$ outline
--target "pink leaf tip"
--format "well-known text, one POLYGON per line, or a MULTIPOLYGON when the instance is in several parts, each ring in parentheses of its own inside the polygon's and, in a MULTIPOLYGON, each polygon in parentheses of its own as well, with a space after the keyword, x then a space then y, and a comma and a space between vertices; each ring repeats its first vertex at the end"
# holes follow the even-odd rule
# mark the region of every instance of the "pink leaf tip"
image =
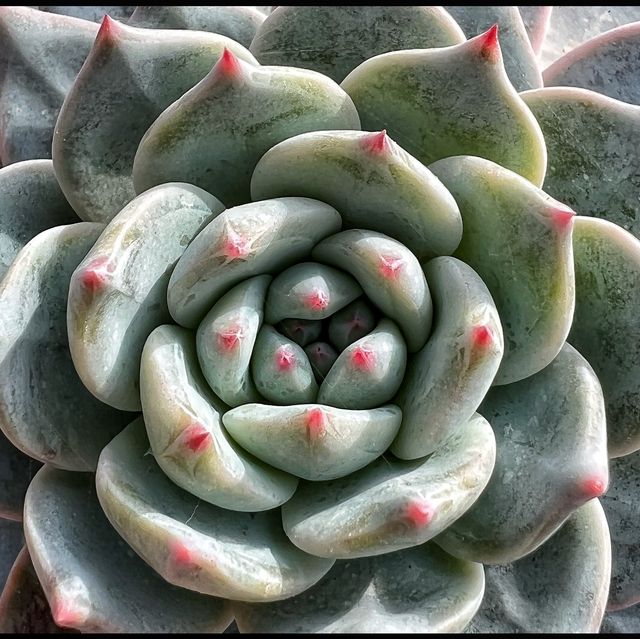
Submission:
POLYGON ((326 420, 326 416, 324 412, 321 408, 314 408, 306 412, 306 425, 308 437, 312 439, 322 436, 325 432, 326 420))
POLYGON ((385 128, 382 131, 370 134, 365 137, 362 142, 362 147, 373 154, 380 155, 386 152, 389 148, 389 140, 385 128))
POLYGON ((55 602, 51 609, 52 616, 55 624, 61 627, 75 627, 85 621, 86 617, 86 613, 73 605, 73 602, 66 599, 62 599, 55 602))
POLYGON ((488 326, 484 325, 479 325, 472 328, 472 341, 474 346, 482 349, 487 348, 493 343, 493 336, 491 331, 488 326))
POLYGON ((79 273, 79 278, 83 288, 94 294, 101 290, 109 280, 114 268, 113 264, 109 263, 109 259, 103 256, 94 260, 85 266, 79 273))
POLYGON ((550 215, 554 225, 557 229, 562 231, 570 229, 572 227, 572 223, 576 215, 574 210, 567 208, 555 208, 551 210, 550 215))
POLYGON ((606 490, 606 482, 600 477, 591 477, 583 481, 580 486, 581 493, 586 497, 590 499, 602 496, 606 490))
POLYGON ((305 306, 310 309, 316 311, 321 311, 327 308, 329 304, 329 296, 326 291, 319 289, 315 289, 314 291, 307 295, 304 301, 305 306))
POLYGON ((380 258, 379 271, 385 279, 393 279, 397 278, 404 264, 403 258, 382 255, 380 258))
POLYGON ((498 38, 498 24, 496 23, 487 31, 479 36, 478 36, 480 44, 480 55, 486 60, 493 63, 497 62, 500 57, 500 48, 498 38))
POLYGON ((371 371, 375 366, 375 361, 376 359, 375 352, 363 346, 356 346, 351 353, 351 361, 354 366, 364 371, 371 371))
POLYGON ((429 504, 421 500, 414 500, 407 505, 405 509, 405 515, 412 525, 418 528, 422 528, 428 525, 432 520, 435 513, 433 507, 429 504))
POLYGON ((108 14, 105 14, 102 20, 97 36, 97 41, 104 42, 113 42, 118 34, 118 29, 119 25, 117 21, 113 20, 108 14))
POLYGON ((211 433, 201 424, 196 422, 188 426, 183 432, 183 440, 185 445, 194 453, 201 453, 207 448, 211 440, 211 433))
POLYGON ((215 68, 218 73, 224 76, 231 77, 235 77, 241 74, 242 70, 240 62, 234 53, 225 46, 215 68))
POLYGON ((250 243, 248 239, 237 233, 232 229, 228 229, 226 235, 223 248, 224 256, 231 259, 238 259, 246 257, 250 252, 250 243))
POLYGON ((242 326, 233 326, 219 331, 217 335, 217 342, 220 349, 225 352, 230 352, 235 350, 242 340, 243 334, 242 326))
POLYGON ((277 349, 275 357, 276 367, 277 365, 278 370, 282 372, 291 370, 295 366, 296 360, 295 355, 291 349, 288 345, 283 345, 277 349))

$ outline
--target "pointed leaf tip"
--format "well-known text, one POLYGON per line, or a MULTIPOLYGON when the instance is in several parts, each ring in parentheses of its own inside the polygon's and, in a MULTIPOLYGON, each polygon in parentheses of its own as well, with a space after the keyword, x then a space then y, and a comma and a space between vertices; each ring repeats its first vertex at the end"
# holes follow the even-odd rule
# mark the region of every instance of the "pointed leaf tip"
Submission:
POLYGON ((307 411, 306 420, 307 432, 309 439, 314 439, 320 437, 325 433, 326 417, 324 411, 320 408, 315 408, 307 411))
POLYGON ((184 432, 184 441, 186 446, 195 453, 200 453, 206 448, 211 440, 211 434, 201 423, 194 423, 187 427, 184 432))
POLYGON ((235 54, 231 50, 226 47, 224 47, 222 54, 215 67, 216 70, 222 75, 232 77, 239 75, 241 72, 241 66, 239 61, 235 54))
POLYGON ((574 210, 567 208, 555 208, 550 213, 554 226, 559 230, 567 230, 572 228, 572 223, 576 215, 574 210))
POLYGON ((103 42, 113 42, 118 34, 119 28, 119 23, 107 14, 105 14, 98 31, 96 41, 103 42))
POLYGON ((602 478, 598 476, 594 476, 583 481, 580 486, 580 490, 583 496, 589 499, 600 497, 606 492, 607 482, 602 478))
POLYGON ((66 598, 60 598, 53 602, 51 606, 51 611, 55 624, 61 627, 71 627, 75 628, 82 624, 86 619, 88 615, 84 610, 73 605, 73 601, 66 598))
POLYGON ((417 528, 421 528, 427 526, 432 521, 434 514, 434 509, 429 503, 419 500, 414 500, 408 504, 405 510, 405 514, 407 518, 411 523, 411 524, 417 528))
POLYGON ((489 327, 485 325, 480 325, 474 327, 472 331, 472 337, 473 345, 480 348, 486 348, 490 346, 493 342, 493 336, 491 331, 489 327))
POLYGON ((379 132, 373 133, 365 137, 362 141, 362 145, 365 150, 370 152, 375 155, 380 155, 389 150, 389 139, 386 132, 386 129, 383 129, 379 132))
POLYGON ((498 62, 500 55, 500 47, 498 37, 498 24, 496 23, 489 28, 486 32, 478 36, 480 44, 480 55, 486 60, 493 63, 498 62))

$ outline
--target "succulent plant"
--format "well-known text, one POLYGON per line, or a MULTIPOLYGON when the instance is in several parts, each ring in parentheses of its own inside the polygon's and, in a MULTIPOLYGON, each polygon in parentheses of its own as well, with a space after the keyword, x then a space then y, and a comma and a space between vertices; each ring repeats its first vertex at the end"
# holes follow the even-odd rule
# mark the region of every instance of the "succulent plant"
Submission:
POLYGON ((0 540, 12 560, 25 537, 0 599, 2 631, 222 632, 236 623, 240 632, 597 632, 600 626, 625 629, 640 622, 640 491, 640 190, 637 52, 640 23, 627 24, 589 40, 541 71, 550 8, 517 7, 284 7, 268 14, 241 7, 119 7, 119 18, 91 22, 104 8, 0 7, 0 393, 0 513, 0 540))

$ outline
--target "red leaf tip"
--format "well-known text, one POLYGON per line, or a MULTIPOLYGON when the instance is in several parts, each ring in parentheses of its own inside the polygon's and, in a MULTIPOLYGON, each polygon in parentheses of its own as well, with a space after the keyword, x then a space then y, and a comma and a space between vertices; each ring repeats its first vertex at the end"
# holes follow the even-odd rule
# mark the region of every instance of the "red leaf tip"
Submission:
POLYGON ((107 14, 105 14, 102 20, 97 36, 97 40, 104 42, 109 42, 114 40, 118 33, 119 24, 107 14))
POLYGON ((481 348, 486 348, 490 346, 493 341, 493 337, 492 333, 490 329, 487 325, 479 325, 472 328, 472 341, 474 346, 481 348))
POLYGON ((310 309, 316 311, 321 311, 327 308, 329 304, 329 296, 326 291, 320 289, 316 289, 307 295, 304 301, 305 306, 310 309))
POLYGON ((363 346, 356 346, 351 353, 351 361, 354 366, 364 371, 371 371, 375 366, 375 361, 376 359, 375 352, 363 346))
POLYGON ((480 55, 489 62, 497 62, 500 56, 500 48, 498 38, 498 25, 497 23, 492 26, 484 33, 478 36, 480 43, 480 55))
POLYGON ((181 566, 187 566, 193 564, 193 558, 192 553, 186 545, 178 541, 171 542, 170 551, 170 555, 172 562, 181 566))
POLYGON ((414 500, 407 505, 405 509, 405 516, 410 521, 413 526, 420 528, 427 526, 432 520, 435 513, 433 507, 425 501, 419 500, 414 500))
POLYGON ((559 230, 567 230, 571 228, 573 220, 577 214, 572 209, 566 208, 555 208, 551 210, 550 215, 554 225, 559 230))
POLYGON ((220 349, 225 352, 230 352, 236 349, 243 337, 243 331, 241 326, 233 326, 220 330, 217 335, 217 342, 220 349))
POLYGON ((321 408, 314 408, 306 412, 306 421, 307 433, 309 438, 316 438, 322 436, 325 432, 326 420, 326 416, 324 412, 321 408))
POLYGON ((404 264, 404 260, 402 258, 393 256, 382 255, 380 258, 379 269, 380 274, 386 279, 393 279, 397 278, 404 264))
POLYGON ((75 627, 83 622, 86 618, 86 614, 82 611, 72 605, 72 602, 66 599, 56 601, 52 606, 51 609, 52 616, 55 624, 61 627, 75 627))
POLYGON ((379 132, 369 134, 363 138, 362 145, 364 149, 376 155, 380 155, 386 152, 389 148, 389 140, 385 128, 379 132))
POLYGON ((110 276, 114 269, 114 265, 110 263, 108 257, 103 256, 96 259, 86 265, 79 273, 79 280, 84 289, 94 294, 103 289, 110 278, 110 276))
POLYGON ((239 60, 235 54, 231 50, 226 47, 224 47, 223 51, 216 65, 216 70, 221 74, 225 76, 232 77, 239 75, 241 72, 241 65, 239 60))
POLYGON ((591 477, 583 481, 580 486, 581 493, 590 499, 602 496, 606 490, 606 482, 600 477, 591 477))
POLYGON ((183 440, 185 445, 194 453, 202 453, 207 447, 211 440, 211 433, 201 424, 196 422, 187 427, 183 432, 183 440))
POLYGON ((283 345, 277 349, 276 353, 275 358, 276 365, 279 371, 283 372, 291 370, 295 366, 296 360, 295 355, 291 349, 288 345, 283 345))

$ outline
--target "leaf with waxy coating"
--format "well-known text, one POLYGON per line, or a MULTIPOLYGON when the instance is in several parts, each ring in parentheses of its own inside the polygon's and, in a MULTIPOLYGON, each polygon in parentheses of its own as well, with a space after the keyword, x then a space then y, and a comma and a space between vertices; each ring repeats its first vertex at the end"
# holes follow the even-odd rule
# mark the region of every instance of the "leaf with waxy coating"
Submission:
POLYGON ((278 331, 304 348, 312 342, 319 339, 323 329, 322 320, 308 320, 293 318, 287 318, 279 322, 276 327, 278 331))
POLYGON ((528 6, 518 6, 519 11, 532 48, 535 55, 539 58, 552 15, 553 6, 536 6, 530 5, 528 6))
POLYGON ((0 281, 21 248, 36 235, 48 228, 79 221, 61 191, 55 176, 51 160, 42 159, 19 162, 0 169, 0 281))
POLYGON ((590 363, 601 382, 606 407, 608 453, 611 458, 626 455, 640 449, 640 314, 640 240, 613 223, 593 218, 576 217, 573 238, 576 281, 576 306, 572 328, 568 339, 590 363))
POLYGON ((548 541, 530 555, 505 566, 485 566, 486 587, 482 605, 467 630, 476 633, 597 633, 604 615, 611 571, 611 540, 606 517, 599 501, 594 499, 578 509, 548 541))
POLYGON ((331 343, 338 351, 341 351, 357 340, 371 332, 376 326, 376 319, 374 310, 364 297, 356 300, 330 317, 328 328, 328 336, 331 343))
POLYGON ((292 499, 282 507, 282 521, 287 536, 300 548, 319 556, 337 558, 353 558, 384 554, 422 544, 448 527, 476 501, 489 481, 495 460, 495 439, 491 428, 484 418, 477 414, 462 426, 429 458, 410 462, 403 462, 380 458, 358 472, 336 480, 302 484, 292 499))
POLYGON ((453 558, 445 553, 434 544, 428 544, 382 556, 337 562, 328 574, 314 586, 297 597, 278 603, 255 605, 234 602, 232 606, 240 632, 253 633, 415 633, 418 628, 420 632, 447 633, 461 632, 481 604, 484 588, 484 573, 481 565, 453 558))
POLYGON ((148 445, 141 418, 130 425, 104 449, 101 455, 96 478, 98 497, 109 520, 132 548, 168 582, 206 594, 237 600, 261 602, 283 599, 299 594, 318 581, 333 566, 333 561, 308 555, 291 544, 282 530, 278 510, 256 513, 242 513, 223 509, 202 502, 173 484, 163 473, 151 456, 145 455, 148 445))
POLYGON ((77 371, 86 387, 103 402, 122 410, 139 411, 141 407, 139 385, 140 358, 145 341, 153 328, 170 321, 166 298, 168 282, 173 268, 189 243, 205 224, 225 209, 216 198, 197 187, 186 184, 166 184, 150 190, 134 199, 109 223, 71 277, 67 315, 70 351, 77 371))
POLYGON ((543 189, 554 197, 573 207, 578 214, 603 218, 617 224, 640 238, 640 205, 637 198, 640 187, 640 169, 637 159, 637 150, 640 146, 640 106, 630 105, 589 90, 569 87, 551 87, 525 92, 521 96, 535 115, 543 131, 548 151, 548 168, 543 189))
POLYGON ((452 253, 458 246, 462 232, 462 223, 456 202, 439 180, 418 160, 405 151, 383 132, 377 133, 354 131, 320 131, 295 136, 269 149, 257 164, 251 183, 252 199, 293 195, 316 198, 334 206, 342 215, 344 228, 365 228, 384 233, 402 242, 420 259, 436 255, 452 253))
POLYGON ((496 305, 504 331, 504 355, 494 383, 505 384, 521 380, 541 370, 556 357, 568 335, 574 310, 575 291, 571 236, 574 212, 513 172, 481 158, 466 156, 443 159, 430 167, 457 199, 463 219, 464 229, 462 241, 455 255, 474 269, 485 283, 496 305))
POLYGON ((290 197, 251 203, 225 210, 202 230, 188 247, 174 269, 168 286, 168 303, 171 314, 178 323, 189 328, 195 328, 214 303, 235 284, 255 275, 278 272, 308 256, 317 242, 340 229, 341 219, 337 211, 328 205, 308 198, 290 197))
POLYGON ((28 491, 25 507, 25 535, 31 559, 50 606, 54 621, 59 626, 71 627, 87 632, 125 633, 136 632, 178 633, 221 632, 229 625, 232 619, 229 603, 170 585, 140 559, 111 526, 101 509, 96 494, 93 474, 69 473, 45 466, 35 477, 28 491))
MULTIPOLYGON (((190 89, 206 75, 225 47, 249 63, 255 63, 255 59, 241 44, 223 36, 205 32, 134 28, 105 16, 93 47, 65 100, 57 120, 53 145, 54 166, 64 194, 82 219, 105 222, 113 218, 135 195, 132 173, 135 153, 144 134, 164 109, 190 89)), ((166 182, 191 180, 162 180, 166 182)))
POLYGON ((221 507, 244 511, 259 511, 277 507, 291 497, 297 486, 296 480, 257 461, 248 455, 229 438, 223 428, 221 418, 227 408, 209 389, 199 370, 194 337, 188 330, 172 325, 163 325, 154 330, 147 340, 143 350, 140 374, 142 406, 146 429, 155 459, 166 475, 178 485, 197 497, 221 507))
POLYGON ((450 554, 486 564, 505 564, 516 560, 535 550, 555 533, 572 512, 589 500, 602 495, 606 490, 609 478, 606 444, 606 428, 604 402, 599 381, 586 360, 570 344, 566 344, 551 364, 535 375, 516 383, 493 387, 478 410, 491 423, 497 442, 496 466, 488 486, 472 508, 435 540, 450 554))
POLYGON ((324 379, 337 359, 338 353, 331 344, 317 341, 310 344, 304 347, 304 351, 308 358, 317 382, 320 384, 324 379))
POLYGON ((238 443, 255 456, 276 467, 308 480, 327 480, 347 475, 365 466, 384 453, 398 430, 403 415, 397 406, 391 405, 368 410, 346 410, 318 404, 311 404, 288 406, 273 406, 262 404, 248 404, 224 413, 222 418, 225 428, 238 443))
POLYGON ((20 251, 0 284, 0 427, 11 442, 24 452, 37 459, 68 470, 94 470, 100 450, 131 418, 130 414, 119 412, 97 400, 84 386, 75 369, 69 351, 66 316, 66 308, 71 274, 89 250, 104 228, 101 224, 79 223, 47 229, 35 237, 20 251))
POLYGON ((453 155, 475 155, 491 160, 523 176, 538 186, 542 185, 546 164, 546 152, 542 133, 536 120, 509 81, 503 66, 496 30, 492 28, 485 33, 456 46, 434 49, 419 49, 386 53, 367 60, 348 75, 341 85, 353 100, 360 115, 362 129, 372 131, 385 129, 396 142, 425 165, 453 155))
POLYGON ((209 74, 193 88, 164 110, 146 132, 137 150, 133 167, 133 176, 136 193, 166 181, 186 181, 209 191, 230 207, 250 202, 250 180, 255 167, 261 157, 275 144, 293 136, 310 131, 329 129, 360 129, 358 114, 349 96, 332 80, 316 72, 288 67, 261 67, 241 60, 226 49, 209 74))
POLYGON ((40 466, 38 462, 15 447, 0 430, 0 519, 8 519, 18 521, 22 519, 24 496, 33 476, 40 466))
POLYGON ((486 285, 473 269, 458 259, 444 256, 430 261, 424 268, 437 311, 435 328, 426 345, 409 360, 408 369, 396 400, 403 410, 403 421, 400 431, 391 448, 392 453, 402 459, 415 459, 432 453, 476 411, 492 382, 500 364, 503 351, 503 336, 499 315, 486 285))
POLYGON ((404 245, 390 237, 374 231, 353 229, 330 236, 316 245, 312 252, 313 258, 344 270, 354 276, 370 301, 378 307, 384 315, 393 320, 400 326, 406 340, 408 352, 415 352, 423 346, 430 332, 432 317, 432 303, 426 279, 417 258, 404 245))

